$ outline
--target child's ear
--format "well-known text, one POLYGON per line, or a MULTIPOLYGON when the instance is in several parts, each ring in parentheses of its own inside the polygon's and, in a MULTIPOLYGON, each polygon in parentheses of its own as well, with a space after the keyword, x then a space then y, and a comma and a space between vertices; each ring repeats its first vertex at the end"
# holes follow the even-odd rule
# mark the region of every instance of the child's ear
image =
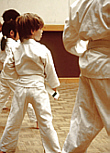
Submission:
POLYGON ((10 37, 13 38, 14 38, 14 31, 12 29, 10 32, 10 37))
POLYGON ((32 36, 34 33, 34 31, 32 29, 31 32, 32 36))

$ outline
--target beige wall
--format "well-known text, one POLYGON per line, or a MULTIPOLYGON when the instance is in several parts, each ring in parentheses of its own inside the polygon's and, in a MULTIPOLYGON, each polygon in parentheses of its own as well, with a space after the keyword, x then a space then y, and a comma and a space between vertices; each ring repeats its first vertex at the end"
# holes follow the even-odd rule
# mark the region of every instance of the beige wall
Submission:
POLYGON ((36 13, 40 16, 42 17, 46 24, 64 24, 64 21, 68 15, 69 10, 68 7, 69 1, 70 1, 71 4, 74 0, 4 0, 0 0, 0 14, 3 15, 1 14, 5 11, 4 10, 12 8, 17 10, 22 14, 26 12, 31 12, 36 13))

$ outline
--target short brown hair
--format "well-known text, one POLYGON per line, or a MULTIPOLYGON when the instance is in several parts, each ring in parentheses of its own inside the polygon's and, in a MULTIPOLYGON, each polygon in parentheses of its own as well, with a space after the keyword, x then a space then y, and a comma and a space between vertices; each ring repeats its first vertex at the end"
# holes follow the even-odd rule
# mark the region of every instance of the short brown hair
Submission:
POLYGON ((32 36, 31 31, 37 30, 36 31, 39 29, 43 28, 44 24, 44 23, 41 17, 40 17, 36 14, 30 13, 26 13, 18 17, 16 21, 17 27, 17 32, 18 30, 20 40, 23 41, 23 39, 27 39, 30 38, 31 34, 32 36))

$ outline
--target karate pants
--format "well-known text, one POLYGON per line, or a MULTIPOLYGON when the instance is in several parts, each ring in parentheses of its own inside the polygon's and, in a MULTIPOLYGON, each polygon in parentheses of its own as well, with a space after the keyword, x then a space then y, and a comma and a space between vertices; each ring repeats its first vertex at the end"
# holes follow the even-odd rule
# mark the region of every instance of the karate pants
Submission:
POLYGON ((76 101, 74 106, 72 115, 71 119, 70 128, 69 132, 63 146, 62 153, 84 153, 86 152, 88 147, 97 134, 98 134, 104 126, 109 136, 110 134, 110 79, 91 79, 81 76, 79 80, 79 89, 77 94, 76 101))
POLYGON ((27 109, 28 103, 31 102, 36 114, 39 125, 40 132, 43 146, 45 150, 46 153, 56 153, 61 152, 58 139, 57 134, 53 127, 52 123, 52 119, 50 103, 48 94, 46 90, 45 89, 44 83, 39 82, 37 87, 29 87, 31 88, 25 87, 18 87, 16 88, 12 103, 12 106, 10 112, 5 129, 1 139, 0 146, 0 150, 11 153, 16 151, 15 150, 17 145, 19 130, 20 132, 20 127, 26 111, 27 109))
MULTIPOLYGON (((11 80, 5 79, 1 79, 0 90, 0 114, 2 111, 2 109, 7 102, 9 96, 12 91, 14 93, 16 86, 16 79, 11 79, 13 80, 9 79, 11 80)), ((28 106, 27 113, 30 120, 30 122, 37 122, 36 116, 33 108, 31 104, 29 102, 28 106)))

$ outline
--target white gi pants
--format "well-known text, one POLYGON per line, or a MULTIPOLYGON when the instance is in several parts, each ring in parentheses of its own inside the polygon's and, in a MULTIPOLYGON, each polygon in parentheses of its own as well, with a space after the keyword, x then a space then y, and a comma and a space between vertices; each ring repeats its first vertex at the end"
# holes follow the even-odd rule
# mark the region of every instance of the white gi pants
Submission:
POLYGON ((63 153, 84 153, 88 150, 87 149, 91 142, 95 137, 101 130, 103 127, 104 125, 108 134, 110 135, 110 79, 91 79, 81 76, 79 82, 79 89, 78 91, 76 100, 72 115, 69 133, 68 134, 63 147, 62 152, 63 153))
MULTIPOLYGON (((1 79, 0 92, 0 112, 1 114, 2 109, 7 101, 8 98, 11 92, 14 92, 16 87, 16 79, 11 79, 13 80, 9 79, 11 80, 6 79, 5 81, 5 79, 1 79)), ((30 120, 30 122, 37 122, 36 116, 33 108, 31 104, 29 102, 28 106, 27 113, 30 120)))
POLYGON ((20 132, 20 127, 26 111, 27 109, 28 103, 31 102, 35 111, 36 115, 38 120, 39 126, 42 142, 44 148, 46 153, 56 153, 61 152, 58 139, 57 134, 53 127, 52 123, 52 119, 50 103, 48 94, 43 83, 39 82, 37 87, 18 87, 16 88, 12 103, 12 106, 10 112, 5 129, 1 139, 0 146, 0 150, 11 153, 15 151, 17 145, 19 130, 20 132))
POLYGON ((11 79, 9 80, 1 79, 0 90, 0 114, 1 112, 3 107, 9 96, 12 90, 14 92, 16 85, 16 80, 12 79, 11 81, 11 79))

